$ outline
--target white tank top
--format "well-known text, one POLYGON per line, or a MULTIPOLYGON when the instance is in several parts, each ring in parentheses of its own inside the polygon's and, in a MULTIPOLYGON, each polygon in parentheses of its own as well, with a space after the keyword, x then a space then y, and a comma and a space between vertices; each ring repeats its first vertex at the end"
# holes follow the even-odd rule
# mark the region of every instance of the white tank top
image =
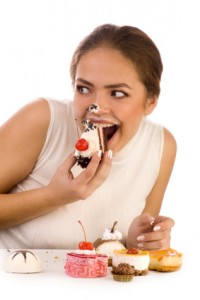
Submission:
MULTIPOLYGON (((118 221, 118 229, 122 234, 125 240, 130 223, 137 215, 141 213, 145 205, 145 201, 153 186, 158 176, 163 148, 164 138, 163 127, 144 118, 141 123, 140 127, 136 134, 123 149, 114 155, 111 170, 107 179, 90 197, 85 200, 80 200, 74 203, 63 206, 53 212, 37 218, 21 225, 4 230, 0 230, 0 248, 11 248, 16 249, 20 248, 71 249, 77 249, 80 241, 84 240, 83 232, 78 221, 79 219, 84 225, 88 241, 94 242, 97 238, 101 237, 105 228, 111 227, 114 221, 118 221)), ((56 169, 73 150, 77 137, 73 105, 71 101, 62 102, 48 99, 51 113, 51 118, 47 135, 46 141, 33 171, 27 178, 13 189, 11 193, 19 192, 41 187, 47 185, 56 169)), ((73 170, 75 174, 80 171, 78 165, 73 170)))

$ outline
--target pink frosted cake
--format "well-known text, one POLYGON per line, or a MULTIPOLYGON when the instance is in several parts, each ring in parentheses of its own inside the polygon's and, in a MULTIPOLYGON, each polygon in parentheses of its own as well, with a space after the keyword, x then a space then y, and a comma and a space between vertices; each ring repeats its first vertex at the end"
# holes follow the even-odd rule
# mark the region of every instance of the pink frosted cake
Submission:
POLYGON ((93 254, 89 255, 73 253, 67 253, 66 258, 65 271, 69 276, 83 278, 87 278, 102 277, 107 275, 108 265, 108 260, 107 256, 93 254))

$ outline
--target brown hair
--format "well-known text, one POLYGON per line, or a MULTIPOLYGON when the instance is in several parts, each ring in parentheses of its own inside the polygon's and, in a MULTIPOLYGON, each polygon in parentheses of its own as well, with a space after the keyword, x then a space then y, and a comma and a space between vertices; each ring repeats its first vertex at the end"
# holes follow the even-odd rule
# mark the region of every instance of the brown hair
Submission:
POLYGON ((160 83, 163 67, 161 58, 160 53, 154 42, 150 39, 148 35, 139 29, 135 27, 129 26, 118 26, 111 24, 105 24, 95 28, 93 32, 84 38, 80 43, 75 51, 71 61, 70 72, 72 80, 72 84, 74 85, 75 78, 77 66, 82 56, 91 50, 103 46, 109 47, 120 51, 122 55, 131 61, 136 67, 140 77, 141 82, 144 84, 148 92, 149 96, 159 96, 160 92, 160 83))

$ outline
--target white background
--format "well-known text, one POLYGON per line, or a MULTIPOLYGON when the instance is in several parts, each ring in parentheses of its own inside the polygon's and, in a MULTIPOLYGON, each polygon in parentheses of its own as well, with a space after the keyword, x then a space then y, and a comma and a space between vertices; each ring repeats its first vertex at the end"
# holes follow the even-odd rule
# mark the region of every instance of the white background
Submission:
POLYGON ((70 98, 72 94, 71 83, 69 75, 69 66, 72 54, 80 40, 95 27, 103 23, 115 23, 119 25, 130 25, 138 27, 146 32, 155 42, 160 50, 164 65, 164 71, 162 79, 162 89, 158 106, 150 118, 164 125, 173 133, 176 138, 178 146, 177 158, 173 173, 165 197, 161 214, 169 215, 177 221, 173 231, 172 240, 172 246, 187 252, 190 247, 197 247, 199 230, 198 213, 197 205, 200 200, 199 189, 199 160, 200 147, 198 142, 199 136, 199 107, 200 97, 199 93, 200 45, 200 4, 198 0, 162 0, 109 0, 105 1, 85 0, 0 0, 0 125, 6 121, 20 107, 38 97, 54 97, 58 99, 70 98))

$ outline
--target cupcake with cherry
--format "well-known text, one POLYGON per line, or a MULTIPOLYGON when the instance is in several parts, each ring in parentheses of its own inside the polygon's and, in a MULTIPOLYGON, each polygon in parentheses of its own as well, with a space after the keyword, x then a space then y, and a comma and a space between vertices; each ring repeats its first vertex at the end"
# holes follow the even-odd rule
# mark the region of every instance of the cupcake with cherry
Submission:
POLYGON ((94 245, 86 240, 86 236, 84 228, 81 222, 79 221, 78 221, 82 228, 84 233, 85 240, 80 242, 79 245, 79 249, 70 253, 67 253, 65 266, 64 266, 66 274, 67 274, 72 277, 87 278, 102 277, 107 275, 108 267, 108 257, 105 255, 96 254, 94 249, 94 245))
POLYGON ((145 275, 148 273, 149 265, 150 260, 149 251, 140 250, 138 249, 133 248, 129 249, 115 250, 113 251, 112 266, 112 272, 116 273, 116 268, 121 264, 126 264, 133 267, 134 269, 134 275, 137 276, 145 275))

